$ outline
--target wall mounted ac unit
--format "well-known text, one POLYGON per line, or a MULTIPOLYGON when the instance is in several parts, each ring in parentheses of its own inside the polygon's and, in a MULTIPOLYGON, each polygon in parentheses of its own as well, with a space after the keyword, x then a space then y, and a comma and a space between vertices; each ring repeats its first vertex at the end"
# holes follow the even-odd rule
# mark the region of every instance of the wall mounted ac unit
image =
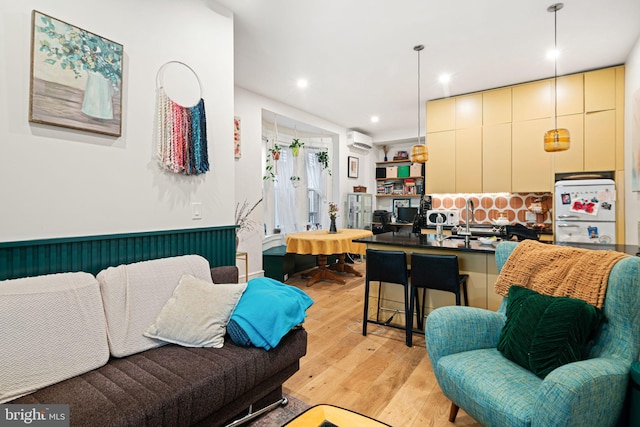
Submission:
POLYGON ((365 150, 369 150, 373 147, 372 138, 369 136, 356 131, 347 131, 347 145, 357 148, 365 150))

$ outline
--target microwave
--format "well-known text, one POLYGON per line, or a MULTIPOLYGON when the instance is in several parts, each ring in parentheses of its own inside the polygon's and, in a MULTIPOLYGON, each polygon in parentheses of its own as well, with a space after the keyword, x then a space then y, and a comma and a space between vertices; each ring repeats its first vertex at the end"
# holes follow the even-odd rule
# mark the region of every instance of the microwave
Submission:
POLYGON ((436 225, 438 217, 442 217, 442 224, 450 226, 458 225, 460 220, 459 215, 459 211, 454 209, 440 209, 436 210, 427 210, 427 225, 436 225))

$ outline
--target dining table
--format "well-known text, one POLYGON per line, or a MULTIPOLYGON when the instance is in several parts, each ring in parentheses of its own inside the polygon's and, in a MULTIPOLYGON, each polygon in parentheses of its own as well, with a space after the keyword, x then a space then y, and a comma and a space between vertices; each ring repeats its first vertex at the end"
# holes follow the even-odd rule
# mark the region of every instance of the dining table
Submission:
POLYGON ((286 239, 286 252, 298 254, 308 254, 317 256, 317 267, 308 273, 310 277, 307 286, 311 286, 320 280, 333 280, 344 284, 346 281, 336 273, 349 273, 359 277, 363 275, 345 262, 347 252, 348 254, 366 255, 366 244, 353 242, 353 240, 372 236, 374 235, 369 229, 339 229, 333 233, 327 230, 313 230, 287 234, 286 239), (327 258, 332 255, 337 255, 337 262, 328 265, 327 258))

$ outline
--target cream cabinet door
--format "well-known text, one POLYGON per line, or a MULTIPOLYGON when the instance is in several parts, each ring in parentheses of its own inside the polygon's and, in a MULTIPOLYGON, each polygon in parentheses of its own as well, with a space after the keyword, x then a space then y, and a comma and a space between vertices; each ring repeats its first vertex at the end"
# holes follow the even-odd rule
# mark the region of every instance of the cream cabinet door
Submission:
POLYGON ((513 121, 516 122, 551 117, 553 113, 552 96, 552 80, 542 81, 519 85, 512 88, 513 104, 513 121))
POLYGON ((455 191, 459 193, 476 193, 482 191, 482 180, 483 176, 482 171, 482 127, 456 130, 455 151, 456 162, 455 165, 455 191))
POLYGON ((478 128, 482 126, 483 108, 482 94, 475 94, 456 97, 456 118, 455 129, 478 128))
POLYGON ((448 98, 444 99, 436 100, 427 103, 426 114, 426 131, 427 133, 451 130, 455 129, 455 120, 456 116, 455 103, 455 98, 448 98))
POLYGON ((615 170, 616 166, 616 110, 609 110, 590 113, 585 114, 584 137, 584 167, 586 171, 598 171, 615 170))
POLYGON ((559 128, 566 128, 570 134, 570 148, 566 151, 551 153, 553 163, 555 172, 577 172, 584 171, 584 134, 583 130, 584 126, 584 114, 575 114, 557 118, 559 128))
POLYGON ((545 152, 543 140, 545 132, 553 127, 553 119, 549 118, 512 123, 512 192, 525 192, 552 191, 551 153, 545 152))
MULTIPOLYGON (((557 78, 557 116, 563 116, 584 113, 584 81, 583 74, 575 74, 557 78)), ((552 82, 552 88, 555 86, 552 82)))
POLYGON ((591 112, 616 109, 616 68, 608 68, 584 73, 585 99, 585 112, 591 112))
POLYGON ((444 131, 446 132, 427 133, 427 145, 429 153, 429 159, 426 165, 426 193, 451 193, 455 192, 455 172, 456 168, 455 137, 455 131, 444 131))
POLYGON ((509 87, 505 88, 487 91, 482 94, 483 98, 483 125, 490 125, 508 123, 512 123, 512 89, 509 87))
POLYGON ((503 123, 494 125, 486 125, 483 127, 482 144, 482 192, 511 192, 511 175, 512 171, 511 164, 511 123, 503 123))

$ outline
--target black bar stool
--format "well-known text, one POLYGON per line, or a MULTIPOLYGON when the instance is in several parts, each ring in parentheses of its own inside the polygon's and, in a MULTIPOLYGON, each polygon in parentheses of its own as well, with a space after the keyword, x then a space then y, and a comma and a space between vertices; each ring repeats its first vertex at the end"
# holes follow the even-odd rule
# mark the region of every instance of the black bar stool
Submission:
MULTIPOLYGON (((424 331, 424 306, 426 294, 426 289, 431 289, 445 291, 454 293, 456 298, 456 305, 461 305, 461 289, 464 295, 465 306, 469 305, 467 290, 467 284, 468 274, 460 274, 457 255, 439 255, 416 253, 411 254, 411 288, 410 303, 408 317, 413 322, 414 305, 415 305, 417 314, 417 326, 420 331, 424 331), (422 309, 418 299, 417 288, 422 288, 422 309)), ((409 336, 407 345, 411 346, 411 336, 409 336)))
POLYGON ((409 309, 409 274, 407 266, 407 262, 406 253, 401 251, 388 251, 367 249, 366 254, 366 269, 363 324, 363 335, 367 336, 367 324, 372 323, 406 330, 406 343, 409 346, 413 323, 408 315, 409 309), (368 319, 370 284, 373 281, 399 284, 403 286, 404 301, 405 327, 390 324, 397 311, 386 321, 380 321, 380 292, 381 286, 378 287, 378 298, 376 316, 376 320, 368 319))

